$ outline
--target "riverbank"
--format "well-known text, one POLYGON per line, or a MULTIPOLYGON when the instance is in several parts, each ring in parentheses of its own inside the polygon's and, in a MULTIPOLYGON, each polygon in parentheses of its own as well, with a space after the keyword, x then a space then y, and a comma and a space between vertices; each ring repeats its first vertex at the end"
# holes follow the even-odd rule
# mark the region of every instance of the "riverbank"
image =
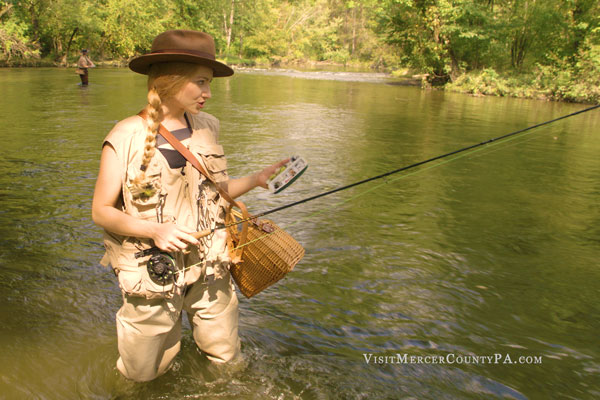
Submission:
POLYGON ((586 79, 566 71, 551 67, 539 67, 535 73, 528 73, 504 75, 499 73, 492 69, 487 69, 467 73, 460 76, 452 82, 445 84, 444 89, 450 91, 470 94, 476 96, 482 96, 486 95, 497 96, 580 103, 589 103, 596 104, 600 102, 600 78, 586 79))
MULTIPOLYGON (((0 68, 49 68, 53 67, 60 68, 76 68, 76 60, 72 62, 68 62, 66 65, 63 63, 50 58, 29 58, 31 59, 7 60, 0 60, 0 68)), ((94 60, 94 63, 99 67, 116 68, 123 67, 127 67, 127 60, 106 60, 98 61, 94 60)))
POLYGON ((535 72, 511 73, 501 73, 491 68, 466 72, 449 82, 438 83, 431 79, 428 74, 423 74, 408 68, 401 68, 392 70, 371 68, 368 64, 359 62, 339 63, 326 61, 294 60, 277 59, 273 62, 262 60, 243 59, 235 57, 229 57, 224 60, 227 64, 240 68, 298 68, 304 71, 350 71, 356 73, 381 73, 388 74, 390 78, 397 78, 392 84, 418 86, 425 89, 445 90, 451 92, 469 94, 475 96, 490 96, 523 98, 540 100, 579 103, 591 103, 595 104, 600 102, 600 78, 588 78, 594 74, 585 73, 581 74, 571 73, 564 69, 547 66, 537 66, 535 72))
MULTIPOLYGON (((361 72, 374 72, 375 70, 365 63, 358 62, 340 63, 325 61, 299 60, 290 60, 279 58, 275 58, 271 60, 263 59, 251 59, 235 57, 230 56, 218 59, 222 62, 233 67, 244 68, 299 68, 305 70, 315 69, 316 70, 329 70, 361 72)), ((29 68, 43 67, 72 68, 76 67, 76 60, 65 64, 50 57, 36 58, 6 60, 0 59, 0 68, 18 68, 22 67, 29 68)), ((97 60, 92 58, 97 67, 116 68, 128 67, 128 59, 117 59, 97 60)))
MULTIPOLYGON (((595 104, 600 102, 600 77, 598 82, 588 82, 556 68, 540 66, 535 73, 506 74, 490 69, 466 72, 452 81, 440 84, 433 83, 428 74, 420 74, 407 68, 403 68, 390 71, 370 68, 367 64, 358 62, 348 63, 339 63, 324 61, 298 60, 275 60, 247 59, 236 57, 227 57, 221 60, 235 69, 248 70, 256 69, 263 70, 275 69, 296 70, 303 72, 349 72, 357 74, 385 74, 390 80, 389 84, 412 86, 419 86, 423 89, 442 90, 479 96, 490 96, 524 98, 537 100, 595 104)), ((0 61, 0 67, 25 67, 29 68, 44 67, 75 68, 77 64, 73 62, 66 65, 48 58, 19 60, 8 62, 4 60, 0 61)), ((128 63, 126 59, 94 61, 99 68, 126 68, 128 63)))

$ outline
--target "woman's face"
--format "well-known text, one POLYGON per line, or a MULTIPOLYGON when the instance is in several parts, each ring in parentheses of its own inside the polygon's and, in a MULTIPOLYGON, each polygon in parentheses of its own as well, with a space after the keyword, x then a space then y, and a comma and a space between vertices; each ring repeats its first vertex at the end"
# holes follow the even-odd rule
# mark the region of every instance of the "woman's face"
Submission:
POLYGON ((186 111, 193 114, 197 114, 204 106, 207 99, 211 98, 210 83, 213 77, 213 71, 211 68, 203 66, 199 66, 191 78, 182 88, 174 98, 178 105, 186 111))

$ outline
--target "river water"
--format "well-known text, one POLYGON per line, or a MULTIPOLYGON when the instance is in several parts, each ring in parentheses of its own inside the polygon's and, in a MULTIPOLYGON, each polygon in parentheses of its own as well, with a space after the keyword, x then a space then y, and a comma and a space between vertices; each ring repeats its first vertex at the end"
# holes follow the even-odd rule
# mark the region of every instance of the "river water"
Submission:
MULTIPOLYGON (((80 88, 72 69, 3 69, 0 75, 0 305, 0 398, 13 399, 178 399, 186 398, 265 399, 361 399, 600 398, 600 268, 600 110, 593 111, 548 125, 510 142, 496 144, 442 165, 431 164, 364 185, 271 215, 306 248, 306 256, 284 280, 249 301, 240 295, 243 363, 235 368, 215 369, 195 348, 188 324, 174 369, 153 382, 134 385, 116 372, 117 347, 114 317, 122 299, 112 272, 98 264, 103 252, 100 229, 90 220, 90 206, 103 138, 116 122, 145 106, 145 78, 123 69, 92 69, 89 88, 80 88)), ((460 95, 395 85, 380 75, 281 71, 240 71, 233 77, 213 81, 213 96, 206 110, 221 119, 221 141, 228 155, 231 176, 242 176, 283 157, 300 153, 310 166, 302 178, 277 196, 258 190, 242 197, 252 212, 259 212, 582 109, 583 105, 460 95)))

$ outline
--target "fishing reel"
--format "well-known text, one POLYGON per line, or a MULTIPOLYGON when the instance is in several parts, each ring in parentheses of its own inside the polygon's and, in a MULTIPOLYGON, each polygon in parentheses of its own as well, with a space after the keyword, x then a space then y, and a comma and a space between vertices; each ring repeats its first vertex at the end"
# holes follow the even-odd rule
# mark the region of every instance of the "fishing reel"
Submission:
POLYGON ((153 281, 164 286, 165 284, 173 282, 175 278, 176 268, 175 261, 170 254, 162 251, 156 246, 134 254, 136 258, 144 257, 150 255, 150 257, 147 263, 147 270, 150 277, 153 281))

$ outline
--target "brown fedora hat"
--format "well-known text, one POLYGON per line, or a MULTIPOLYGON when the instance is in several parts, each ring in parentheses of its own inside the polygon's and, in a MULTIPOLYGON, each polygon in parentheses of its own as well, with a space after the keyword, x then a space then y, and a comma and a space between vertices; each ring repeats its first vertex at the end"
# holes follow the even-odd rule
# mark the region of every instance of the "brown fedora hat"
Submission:
POLYGON ((230 76, 234 73, 232 69, 223 63, 216 61, 215 53, 216 55, 214 39, 208 34, 202 32, 187 30, 170 30, 160 34, 154 39, 150 53, 136 57, 129 62, 129 68, 135 72, 143 74, 147 74, 149 69, 152 64, 164 62, 185 62, 199 64, 207 66, 214 70, 214 77, 221 77, 230 76))

